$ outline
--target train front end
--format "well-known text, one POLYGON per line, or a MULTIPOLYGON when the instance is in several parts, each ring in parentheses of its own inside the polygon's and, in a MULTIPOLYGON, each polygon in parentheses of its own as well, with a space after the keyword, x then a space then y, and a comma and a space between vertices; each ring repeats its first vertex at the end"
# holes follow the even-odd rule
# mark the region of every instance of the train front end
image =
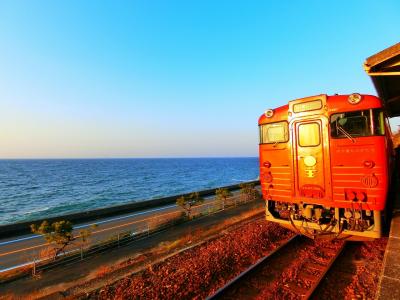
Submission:
POLYGON ((379 98, 367 95, 353 94, 332 96, 320 95, 291 101, 286 105, 273 110, 268 110, 259 118, 260 140, 259 152, 260 162, 260 178, 263 196, 266 201, 266 218, 310 237, 325 236, 331 237, 354 236, 360 238, 381 238, 383 229, 382 221, 385 214, 393 154, 390 129, 379 98))

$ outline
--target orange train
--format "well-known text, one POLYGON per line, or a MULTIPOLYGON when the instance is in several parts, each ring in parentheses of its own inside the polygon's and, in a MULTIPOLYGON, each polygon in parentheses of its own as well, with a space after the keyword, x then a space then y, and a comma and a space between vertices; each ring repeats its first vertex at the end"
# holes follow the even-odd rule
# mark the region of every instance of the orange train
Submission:
POLYGON ((394 168, 394 153, 389 123, 384 108, 384 103, 377 97, 368 95, 352 94, 350 95, 321 95, 289 101, 288 105, 268 110, 259 118, 260 143, 259 147, 260 167, 260 179, 263 197, 266 201, 266 218, 310 237, 323 236, 337 237, 342 236, 352 236, 357 239, 381 237, 387 215, 389 188, 394 168))

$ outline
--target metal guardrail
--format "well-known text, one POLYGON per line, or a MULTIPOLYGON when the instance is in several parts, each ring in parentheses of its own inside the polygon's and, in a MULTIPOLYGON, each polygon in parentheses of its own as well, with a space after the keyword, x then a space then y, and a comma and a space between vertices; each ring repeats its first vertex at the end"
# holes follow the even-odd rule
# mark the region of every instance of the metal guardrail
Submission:
MULTIPOLYGON (((84 247, 83 245, 77 247, 72 245, 63 253, 57 256, 55 260, 51 257, 42 257, 39 250, 52 245, 45 243, 24 249, 20 249, 5 253, 0 254, 0 256, 15 254, 34 249, 36 250, 36 254, 31 261, 5 270, 0 270, 0 283, 8 282, 23 277, 28 276, 32 273, 34 275, 38 272, 54 268, 63 265, 82 260, 95 254, 107 251, 134 242, 150 235, 155 234, 179 223, 182 223, 190 220, 182 216, 186 213, 182 211, 176 211, 167 213, 154 215, 141 220, 137 220, 91 232, 91 237, 104 232, 114 230, 118 228, 124 228, 124 230, 110 235, 108 239, 99 242, 93 245, 84 247), (15 273, 15 276, 5 277, 10 272, 15 273), (2 272, 5 279, 1 280, 2 272)), ((226 201, 220 200, 208 201, 205 203, 192 207, 192 218, 195 219, 201 216, 206 216, 256 200, 256 196, 252 198, 248 195, 237 195, 226 198, 226 201)))
POLYGON ((157 229, 150 232, 143 232, 133 235, 128 235, 121 238, 107 242, 94 245, 87 249, 78 248, 70 251, 65 255, 61 255, 57 260, 53 261, 49 260, 45 260, 40 262, 32 262, 32 272, 33 276, 37 272, 43 271, 51 269, 74 262, 80 261, 91 256, 95 254, 106 252, 108 250, 128 245, 132 242, 137 241, 152 234, 162 231, 167 228, 171 226, 163 226, 157 229))

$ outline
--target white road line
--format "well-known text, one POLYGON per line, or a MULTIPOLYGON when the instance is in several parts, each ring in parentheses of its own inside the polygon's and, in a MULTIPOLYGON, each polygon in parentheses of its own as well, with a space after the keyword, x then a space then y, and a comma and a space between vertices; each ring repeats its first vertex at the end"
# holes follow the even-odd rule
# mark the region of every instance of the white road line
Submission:
MULTIPOLYGON (((126 215, 120 217, 116 217, 111 219, 105 219, 107 220, 92 223, 78 226, 75 227, 75 229, 79 229, 87 227, 89 227, 96 224, 97 225, 111 222, 124 219, 141 215, 167 209, 170 208, 176 207, 175 203, 174 205, 165 206, 158 208, 144 211, 137 213, 126 215)), ((10 245, 11 244, 40 237, 42 236, 40 235, 34 235, 26 237, 17 239, 4 242, 0 242, 0 246, 10 245)))

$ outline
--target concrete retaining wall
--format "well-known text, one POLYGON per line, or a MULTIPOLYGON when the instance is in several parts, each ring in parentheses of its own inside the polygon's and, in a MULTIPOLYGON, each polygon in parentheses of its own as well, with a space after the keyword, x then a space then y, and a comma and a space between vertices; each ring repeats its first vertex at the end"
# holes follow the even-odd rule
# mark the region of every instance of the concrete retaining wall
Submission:
MULTIPOLYGON (((39 224, 46 220, 50 222, 53 222, 61 220, 68 220, 75 224, 87 222, 109 217, 130 213, 175 203, 177 198, 191 193, 184 194, 149 200, 137 202, 133 202, 126 204, 97 209, 82 212, 63 215, 36 220, 4 225, 0 225, 0 238, 22 235, 30 233, 30 224, 39 224)), ((200 191, 199 192, 200 196, 205 197, 215 195, 216 188, 200 191)), ((232 185, 221 187, 231 190, 235 190, 239 189, 239 184, 232 185)), ((258 185, 260 181, 251 181, 245 183, 252 183, 258 185)))

